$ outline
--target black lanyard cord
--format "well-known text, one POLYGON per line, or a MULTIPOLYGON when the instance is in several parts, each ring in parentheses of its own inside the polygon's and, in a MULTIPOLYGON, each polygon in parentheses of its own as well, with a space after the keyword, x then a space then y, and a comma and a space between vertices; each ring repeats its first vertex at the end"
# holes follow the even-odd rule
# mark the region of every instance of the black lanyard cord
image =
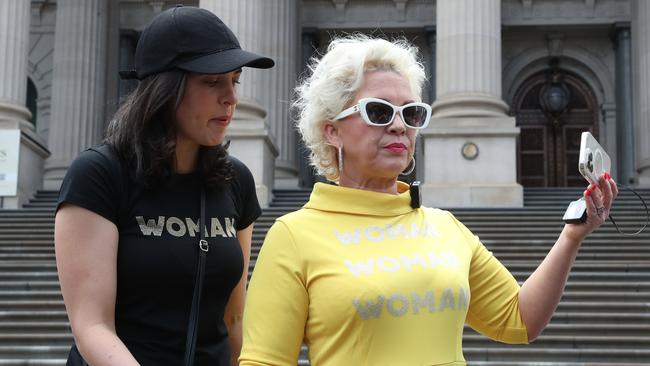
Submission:
POLYGON ((650 212, 646 203, 641 195, 640 195, 629 186, 623 186, 617 184, 617 187, 621 187, 626 189, 630 191, 638 197, 644 205, 646 213, 646 222, 644 226, 636 232, 632 233, 625 233, 621 231, 611 214, 610 213, 609 218, 612 222, 616 229, 621 235, 628 236, 632 236, 637 235, 644 231, 650 221, 650 212))

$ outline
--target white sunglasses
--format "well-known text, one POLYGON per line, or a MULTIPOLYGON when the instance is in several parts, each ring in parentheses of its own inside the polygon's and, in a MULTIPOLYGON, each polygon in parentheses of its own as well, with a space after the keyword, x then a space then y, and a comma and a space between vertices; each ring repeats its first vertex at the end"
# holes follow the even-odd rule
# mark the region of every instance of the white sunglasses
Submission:
POLYGON ((357 104, 339 113, 334 119, 335 121, 343 119, 355 113, 359 112, 366 123, 372 126, 386 126, 392 123, 395 117, 396 113, 400 114, 402 120, 408 128, 421 129, 426 127, 430 121, 432 110, 429 104, 418 102, 409 103, 402 106, 396 106, 384 100, 376 98, 361 98, 357 104))

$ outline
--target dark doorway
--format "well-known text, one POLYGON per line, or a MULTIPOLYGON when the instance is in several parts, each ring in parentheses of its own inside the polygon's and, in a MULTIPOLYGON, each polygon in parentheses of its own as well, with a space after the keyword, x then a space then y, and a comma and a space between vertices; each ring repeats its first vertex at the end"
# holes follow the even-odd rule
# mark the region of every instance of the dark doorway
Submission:
POLYGON ((513 101, 513 108, 515 113, 517 125, 522 130, 518 142, 518 181, 525 187, 561 187, 584 186, 585 182, 579 173, 577 166, 582 131, 590 131, 598 140, 599 134, 597 101, 589 86, 577 76, 559 69, 554 69, 537 74, 529 78, 518 90, 513 101), (552 85, 567 99, 562 104, 562 110, 552 110, 549 104, 562 98, 548 97, 552 85))
POLYGON ((26 106, 31 113, 32 117, 31 122, 35 127, 37 123, 37 117, 38 107, 37 103, 38 99, 38 92, 36 87, 32 80, 29 77, 27 80, 27 87, 26 106))

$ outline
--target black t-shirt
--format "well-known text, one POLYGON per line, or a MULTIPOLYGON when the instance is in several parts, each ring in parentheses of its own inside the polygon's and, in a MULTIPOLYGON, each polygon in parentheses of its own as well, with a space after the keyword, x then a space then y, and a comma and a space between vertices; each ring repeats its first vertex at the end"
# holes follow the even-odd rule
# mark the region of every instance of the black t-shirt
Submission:
MULTIPOLYGON (((115 317, 117 334, 141 365, 182 365, 189 317, 197 267, 198 253, 201 180, 198 173, 172 175, 155 189, 146 189, 131 179, 116 156, 107 145, 83 151, 71 165, 61 187, 57 208, 63 203, 74 204, 99 214, 114 223, 119 231, 117 263, 117 287, 115 317)), ((235 177, 229 185, 219 190, 206 190, 206 238, 210 245, 207 257, 200 312, 195 365, 221 365, 229 359, 227 332, 223 321, 224 309, 232 290, 241 277, 243 269, 243 256, 235 232, 249 226, 261 213, 255 192, 253 177, 245 165, 231 156, 235 177)))

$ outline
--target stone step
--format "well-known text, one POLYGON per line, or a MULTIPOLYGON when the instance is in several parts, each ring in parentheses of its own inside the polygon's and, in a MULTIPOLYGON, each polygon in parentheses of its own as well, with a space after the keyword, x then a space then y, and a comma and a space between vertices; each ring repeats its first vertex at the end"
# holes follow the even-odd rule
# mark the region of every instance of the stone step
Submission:
MULTIPOLYGON (((606 223, 583 244, 562 300, 548 327, 538 341, 528 346, 510 346, 496 343, 466 328, 465 353, 470 365, 485 366, 636 366, 649 363, 650 306, 650 235, 648 230, 639 236, 630 238, 619 235, 611 223, 606 223)), ((54 207, 58 192, 46 192, 35 197, 29 204, 32 208, 21 210, 0 210, 0 336, 0 365, 63 365, 72 339, 58 284, 53 247, 54 207)), ((548 190, 540 189, 526 190, 524 199, 528 207, 511 209, 484 208, 480 209, 449 208, 458 218, 481 238, 483 242, 512 272, 521 283, 548 252, 562 229, 561 217, 568 203, 581 195, 582 189, 548 190)), ((306 202, 309 196, 309 190, 274 191, 275 200, 255 225, 251 264, 254 265, 262 240, 278 215, 293 211, 306 202)), ((633 195, 622 191, 612 213, 623 231, 635 231, 645 223, 645 210, 633 195)), ((304 356, 298 364, 308 365, 304 356)), ((650 199, 650 190, 644 193, 650 199)))
POLYGON ((56 263, 50 260, 46 261, 38 260, 33 261, 16 261, 0 262, 0 272, 9 271, 46 271, 56 271, 56 263))
POLYGON ((12 250, 25 251, 37 249, 42 248, 54 250, 54 239, 44 239, 10 240, 4 240, 0 238, 0 252, 4 251, 8 252, 12 250))
POLYGON ((7 217, 50 217, 53 219, 55 214, 54 210, 50 208, 46 209, 42 208, 22 208, 20 209, 0 209, 0 218, 7 217))
POLYGON ((30 199, 30 202, 45 202, 52 201, 56 202, 57 201, 59 196, 58 192, 51 192, 46 193, 38 193, 33 197, 35 198, 30 199))
POLYGON ((42 218, 26 219, 26 218, 5 218, 0 220, 0 229, 11 228, 17 228, 40 227, 49 227, 54 231, 54 219, 42 218), (26 222, 27 219, 29 222, 26 222))
MULTIPOLYGON (((580 198, 582 195, 568 195, 560 197, 554 197, 547 199, 540 197, 526 198, 524 201, 524 207, 515 209, 529 209, 551 207, 567 209, 566 208, 570 202, 580 198)), ((269 207, 303 207, 308 201, 308 197, 293 196, 275 198, 269 205, 269 207)), ((614 208, 619 209, 644 209, 643 203, 635 196, 619 196, 614 203, 614 208)), ((467 209, 459 207, 440 207, 441 209, 456 210, 467 209)), ((43 202, 43 206, 48 203, 54 207, 56 200, 43 202)))
POLYGON ((45 240, 53 243, 54 239, 54 232, 15 232, 10 233, 0 233, 0 242, 7 242, 11 243, 16 242, 22 242, 28 240, 45 240))
MULTIPOLYGON (((62 366, 66 365, 67 355, 67 350, 64 356, 46 354, 43 359, 30 358, 26 359, 24 357, 4 358, 0 358, 0 366, 62 366)), ((38 350, 35 350, 34 353, 38 352, 38 350)), ((42 347, 48 347, 47 345, 42 347)), ((30 354, 29 352, 26 354, 30 354)))
POLYGON ((9 281, 53 281, 58 280, 58 276, 56 271, 41 272, 22 272, 18 273, 14 272, 4 272, 0 271, 0 282, 9 281))
MULTIPOLYGON (((509 244, 523 243, 523 245, 540 244, 552 244, 556 242, 559 236, 560 232, 552 232, 535 234, 535 238, 526 237, 525 233, 506 232, 498 233, 494 233, 475 231, 474 233, 479 237, 484 244, 490 243, 509 244)), ((623 238, 619 233, 595 233, 589 236, 584 242, 584 246, 591 245, 605 245, 612 246, 614 243, 624 245, 635 245, 646 249, 650 244, 650 229, 647 234, 643 233, 633 239, 627 238, 623 238)), ((46 239, 53 240, 53 237, 49 238, 42 236, 30 236, 27 235, 18 237, 6 237, 0 236, 0 242, 13 242, 14 240, 37 239, 44 240, 46 239)), ((262 242, 266 236, 266 232, 258 232, 253 232, 253 241, 262 242)), ((365 235, 362 231, 362 240, 366 240, 365 235)), ((378 235, 376 231, 370 235, 378 235)))
POLYGON ((48 291, 40 290, 14 291, 0 289, 0 301, 23 300, 29 300, 33 301, 44 300, 55 300, 62 299, 61 291, 57 290, 52 290, 48 291))
POLYGON ((565 288, 565 292, 574 291, 591 291, 607 293, 628 292, 650 292, 650 282, 614 282, 590 281, 578 282, 570 281, 565 288))
POLYGON ((28 239, 14 240, 16 239, 9 240, 5 240, 0 237, 0 249, 7 247, 26 246, 48 246, 54 249, 54 242, 53 238, 51 239, 28 239))
MULTIPOLYGON (((562 230, 564 224, 558 218, 557 222, 549 223, 549 219, 534 221, 529 219, 520 223, 514 223, 512 218, 506 218, 491 221, 489 220, 480 221, 476 220, 465 220, 461 218, 459 219, 471 230, 480 236, 481 232, 485 231, 490 232, 499 232, 499 230, 506 232, 521 232, 525 228, 533 230, 535 234, 538 230, 542 232, 550 232, 557 238, 562 230), (516 228, 513 228, 514 225, 520 225, 516 228)), ((645 223, 639 220, 633 221, 622 219, 621 223, 617 220, 618 228, 623 233, 635 232, 641 229, 645 223)), ((590 235, 590 238, 603 234, 609 234, 621 239, 629 239, 631 238, 622 236, 612 224, 606 224, 590 235)), ((264 231, 265 232, 273 225, 275 219, 260 218, 255 223, 254 232, 264 231)), ((633 239, 637 237, 642 237, 650 231, 650 227, 639 234, 640 236, 630 237, 633 239)))
POLYGON ((581 362, 566 362, 562 361, 550 362, 543 362, 533 361, 529 362, 525 361, 468 361, 467 366, 639 366, 647 364, 645 363, 624 363, 618 362, 614 363, 610 362, 591 362, 587 363, 581 362))
MULTIPOLYGON (((623 301, 640 302, 645 301, 650 302, 650 292, 615 292, 593 291, 569 291, 566 290, 562 298, 565 301, 623 301)), ((35 301, 44 300, 57 300, 62 299, 60 289, 44 290, 10 290, 3 288, 0 291, 0 301, 25 300, 35 301)))
MULTIPOLYGON (((581 268, 580 263, 575 263, 575 269, 570 273, 569 280, 570 282, 574 281, 578 282, 587 280, 590 281, 594 280, 603 282, 624 280, 636 282, 647 282, 650 278, 650 272, 632 269, 627 270, 619 270, 613 267, 608 269, 603 265, 598 268, 595 266, 584 266, 581 268)), ((513 276, 521 281, 525 280, 533 271, 535 267, 529 264, 520 265, 516 263, 512 263, 504 262, 506 268, 511 272, 513 276)), ((32 278, 37 275, 25 272, 25 278, 21 278, 19 274, 14 274, 8 273, 4 274, 0 271, 0 281, 4 279, 11 280, 11 279, 18 280, 32 278)), ((257 255, 252 255, 250 261, 250 268, 253 269, 256 263, 257 255)))
MULTIPOLYGON (((588 260, 582 260, 574 264, 571 271, 573 273, 578 273, 584 271, 598 271, 602 273, 611 272, 641 273, 650 274, 649 263, 644 261, 615 262, 609 263, 600 261, 588 260)), ((532 269, 537 268, 539 261, 501 261, 505 266, 512 271, 532 269)))
MULTIPOLYGON (((486 212, 482 214, 478 214, 474 212, 462 214, 455 213, 454 216, 460 220, 465 225, 469 227, 473 225, 480 224, 489 225, 487 224, 515 227, 525 227, 529 226, 542 227, 557 227, 562 228, 564 224, 562 217, 565 210, 558 210, 545 213, 524 211, 511 214, 502 214, 499 212, 486 212)), ((645 213, 632 211, 630 212, 616 213, 614 218, 618 226, 642 226, 648 221, 645 213)), ((264 212, 255 222, 256 226, 270 225, 279 217, 295 210, 291 210, 278 214, 264 212)), ((615 228, 611 220, 607 220, 604 224, 602 228, 615 228)))
MULTIPOLYGON (((591 281, 580 276, 581 278, 570 279, 567 284, 566 291, 576 291, 615 292, 648 292, 650 289, 650 283, 647 281, 627 281, 619 282, 609 279, 601 281, 591 281)), ((9 279, 5 280, 0 280, 0 284, 3 289, 12 290, 22 290, 31 289, 38 290, 58 288, 58 282, 51 280, 52 282, 45 280, 30 280, 20 279, 12 280, 9 279)), ((252 263, 248 272, 252 272, 255 263, 252 263)), ((51 276, 53 273, 49 273, 51 276)), ((521 274, 524 276, 527 274, 521 274)))
MULTIPOLYGON (((544 217, 553 218, 559 213, 564 213, 570 202, 568 199, 565 204, 554 206, 540 206, 516 208, 495 208, 491 207, 481 208, 444 208, 443 210, 448 211, 459 217, 479 217, 479 218, 512 216, 513 217, 544 217)), ((616 206, 612 208, 612 214, 628 216, 638 215, 639 220, 645 218, 646 214, 645 207, 634 205, 629 206, 616 206)), ((281 215, 298 210, 301 206, 288 203, 285 205, 271 205, 262 211, 265 216, 274 216, 281 215)))
MULTIPOLYGON (((625 302, 619 301, 562 301, 558 307, 558 312, 568 312, 585 311, 595 313, 610 313, 614 312, 641 313, 647 313, 650 309, 650 303, 644 302, 635 302, 629 301, 625 302)), ((0 303, 0 311, 4 311, 20 309, 24 311, 31 310, 59 310, 64 309, 63 300, 43 300, 39 301, 27 300, 5 300, 0 303)))
POLYGON ((49 345, 70 346, 73 341, 73 337, 71 333, 49 333, 30 333, 10 334, 0 333, 0 345, 7 346, 44 345, 49 345))
POLYGON ((33 202, 25 203, 22 207, 26 209, 33 208, 51 208, 53 211, 56 205, 56 201, 49 202, 45 201, 47 202, 33 202))
MULTIPOLYGON (((529 191, 527 187, 524 190, 524 198, 527 200, 544 198, 555 199, 571 197, 577 196, 581 197, 587 186, 586 184, 585 187, 580 189, 581 188, 567 190, 563 190, 560 188, 554 188, 551 190, 541 191, 529 191)), ((311 191, 307 189, 303 190, 281 190, 273 192, 273 201, 275 201, 290 198, 307 199, 310 197, 311 191)), ((639 198, 632 192, 625 189, 619 190, 618 198, 624 199, 639 198)), ((650 196, 650 192, 646 189, 635 189, 636 193, 640 195, 645 199, 650 196)))
POLYGON ((58 281, 0 281, 0 291, 54 291, 54 290, 58 291, 60 288, 58 281))
MULTIPOLYGON (((632 273, 613 273, 587 272, 574 272, 572 271, 569 276, 569 282, 592 281, 603 281, 601 282, 613 281, 617 282, 623 280, 637 282, 635 281, 646 282, 650 281, 650 273, 646 272, 632 273)), ((520 281, 524 281, 530 275, 531 271, 521 272, 512 271, 513 276, 520 281)))
POLYGON ((615 312, 597 312, 582 310, 578 311, 568 311, 562 310, 558 311, 554 314, 552 319, 555 324, 587 324, 585 325, 597 324, 601 325, 610 323, 614 325, 623 324, 650 324, 650 311, 641 311, 624 313, 619 311, 615 312))
MULTIPOLYGON (((608 348, 621 350, 626 349, 641 349, 650 350, 650 337, 636 336, 602 335, 542 335, 532 343, 526 346, 527 349, 544 349, 548 348, 563 349, 579 349, 608 348)), ((465 349, 469 347, 489 346, 492 341, 484 336, 476 334, 468 334, 463 337, 463 345, 465 349)))
POLYGON ((0 302, 0 313, 15 310, 26 311, 39 312, 44 311, 48 312, 53 311, 65 311, 65 307, 62 299, 60 300, 41 300, 37 301, 29 300, 12 300, 10 301, 6 300, 0 302))
POLYGON ((32 333, 41 334, 60 334, 71 333, 69 322, 67 321, 61 321, 35 322, 31 321, 27 322, 14 322, 0 321, 0 333, 9 335, 14 334, 28 334, 32 333))
POLYGON ((622 362, 627 363, 638 363, 642 365, 647 365, 650 358, 650 349, 631 349, 599 348, 579 349, 557 348, 549 347, 541 349, 528 347, 528 345, 514 346, 504 346, 497 344, 497 346, 487 348, 479 347, 464 347, 464 355, 467 360, 480 361, 517 361, 523 359, 529 361, 542 361, 549 362, 553 361, 566 362, 582 362, 588 365, 593 362, 608 362, 611 364, 617 365, 622 362))
POLYGON ((48 253, 14 253, 8 254, 4 253, 2 249, 0 249, 0 261, 23 261, 44 260, 48 260, 55 261, 55 254, 53 249, 49 250, 48 253))
POLYGON ((65 309, 59 310, 41 310, 37 311, 25 310, 10 309, 0 311, 0 322, 49 322, 54 321, 63 322, 67 322, 68 318, 65 309))
MULTIPOLYGON (((565 324, 551 322, 543 332, 542 336, 573 336, 577 337, 590 336, 596 334, 600 336, 611 336, 642 337, 650 336, 650 323, 640 324, 602 324, 598 323, 582 324, 565 324)), ((473 331, 470 329, 466 329, 466 335, 473 331)), ((579 341, 582 342, 582 337, 579 341)))
POLYGON ((0 346, 0 366, 40 366, 65 365, 68 354, 70 350, 70 343, 62 344, 37 344, 0 346))
MULTIPOLYGON (((468 365, 487 365, 494 366, 498 365, 551 366, 565 366, 569 365, 588 366, 635 366, 648 365, 650 350, 596 348, 582 349, 553 348, 549 347, 542 349, 529 348, 529 345, 504 346, 493 341, 490 347, 464 347, 464 355, 468 365)), ((309 365, 306 355, 306 349, 302 349, 298 366, 304 366, 309 365)))
MULTIPOLYGON (((560 342, 569 337, 575 342, 580 344, 578 348, 595 342, 599 342, 603 340, 593 340, 594 333, 601 337, 610 337, 621 343, 625 343, 628 338, 633 339, 627 346, 641 342, 647 342, 647 336, 650 332, 650 323, 642 324, 565 324, 552 322, 544 331, 540 340, 547 340, 551 342, 560 342)), ((24 321, 11 321, 0 318, 0 333, 9 335, 16 334, 67 334, 71 332, 69 323, 65 317, 63 319, 57 318, 35 321, 31 319, 24 321)), ((471 342, 487 341, 487 339, 465 325, 465 344, 469 346, 471 342)), ((540 345, 539 339, 535 344, 540 345)))
POLYGON ((30 200, 30 203, 42 203, 49 202, 56 203, 58 200, 58 194, 37 194, 34 198, 30 200))
MULTIPOLYGON (((601 263, 608 263, 612 262, 621 263, 632 263, 636 262, 647 263, 650 255, 650 245, 640 247, 620 247, 615 249, 611 247, 599 247, 591 245, 586 245, 578 251, 577 260, 586 262, 597 261, 601 263)), ((513 260, 536 261, 540 262, 548 253, 552 244, 544 246, 498 246, 490 243, 487 247, 500 261, 513 260)), ((256 254, 261 250, 261 246, 253 246, 250 251, 256 254)), ((2 247, 0 247, 0 253, 4 253, 2 247)))
MULTIPOLYGON (((582 261, 597 261, 601 263, 621 263, 650 263, 650 248, 647 252, 641 253, 613 253, 609 252, 595 253, 585 253, 579 252, 576 260, 579 262, 582 261)), ((501 261, 510 261, 514 260, 529 261, 534 260, 540 262, 548 253, 548 251, 529 252, 503 252, 496 250, 491 250, 496 257, 501 261)))

